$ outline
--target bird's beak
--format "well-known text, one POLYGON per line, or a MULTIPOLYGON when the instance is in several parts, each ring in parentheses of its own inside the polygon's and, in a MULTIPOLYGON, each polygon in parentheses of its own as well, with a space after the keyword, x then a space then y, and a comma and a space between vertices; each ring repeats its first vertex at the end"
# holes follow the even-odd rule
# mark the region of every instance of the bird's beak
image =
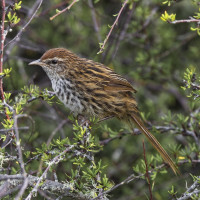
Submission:
POLYGON ((41 66, 42 64, 41 60, 39 59, 34 61, 33 61, 28 64, 31 65, 37 65, 41 66))

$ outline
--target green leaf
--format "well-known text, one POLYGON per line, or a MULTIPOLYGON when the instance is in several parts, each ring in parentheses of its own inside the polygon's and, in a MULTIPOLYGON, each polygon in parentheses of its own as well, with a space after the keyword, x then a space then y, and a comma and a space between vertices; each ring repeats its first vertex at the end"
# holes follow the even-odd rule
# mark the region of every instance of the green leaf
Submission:
POLYGON ((14 10, 18 10, 22 8, 21 7, 22 1, 18 1, 20 2, 14 4, 14 10))

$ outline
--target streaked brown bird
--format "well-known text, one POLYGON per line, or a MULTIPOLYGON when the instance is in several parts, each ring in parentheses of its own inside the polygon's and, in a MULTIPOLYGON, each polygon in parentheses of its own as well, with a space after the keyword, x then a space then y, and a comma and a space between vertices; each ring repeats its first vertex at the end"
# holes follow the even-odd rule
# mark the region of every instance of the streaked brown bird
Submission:
POLYGON ((154 147, 160 154, 166 163, 170 165, 175 174, 179 172, 177 167, 167 153, 156 139, 148 130, 144 125, 142 121, 138 110, 136 101, 133 95, 136 91, 128 81, 120 75, 116 73, 111 69, 100 63, 94 62, 94 61, 79 57, 67 49, 61 48, 54 48, 45 52, 41 58, 28 64, 31 65, 38 65, 42 67, 49 77, 51 81, 53 89, 58 97, 64 104, 67 107, 74 113, 83 115, 88 117, 91 116, 95 116, 101 119, 105 118, 114 117, 126 122, 131 126, 134 124, 141 130, 154 147))

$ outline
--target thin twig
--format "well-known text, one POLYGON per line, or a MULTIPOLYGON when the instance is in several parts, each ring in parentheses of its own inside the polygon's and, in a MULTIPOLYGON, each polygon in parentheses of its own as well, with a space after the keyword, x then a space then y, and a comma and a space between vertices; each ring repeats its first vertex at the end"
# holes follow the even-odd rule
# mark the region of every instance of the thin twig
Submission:
MULTIPOLYGON (((109 193, 117 188, 121 186, 129 183, 137 179, 139 179, 145 176, 145 174, 141 174, 137 176, 134 174, 132 174, 124 180, 118 184, 114 186, 110 189, 102 193, 101 196, 109 193)), ((149 174, 155 171, 159 171, 161 169, 166 165, 164 164, 162 164, 157 167, 153 169, 148 172, 149 174)), ((96 197, 91 200, 95 200, 99 199, 100 195, 96 197)))
MULTIPOLYGON (((0 129, 0 134, 2 132, 6 132, 16 130, 13 128, 9 128, 11 129, 0 129)), ((18 130, 29 130, 31 128, 27 126, 24 127, 19 127, 18 130)))
POLYGON ((192 184, 180 198, 177 198, 177 200, 183 200, 192 199, 192 196, 200 194, 200 189, 197 188, 200 187, 200 184, 198 179, 200 179, 200 176, 198 176, 196 181, 192 184))
MULTIPOLYGON (((0 73, 4 72, 3 71, 3 58, 4 44, 7 33, 7 32, 8 31, 4 30, 5 16, 6 12, 5 14, 5 0, 2 0, 1 3, 2 14, 2 18, 1 22, 2 20, 1 27, 1 31, 0 35, 1 34, 0 38, 1 36, 0 52, 0 73)), ((4 102, 5 100, 3 88, 3 80, 1 77, 0 82, 0 93, 2 101, 4 102)), ((10 118, 5 109, 5 114, 7 119, 10 120, 10 118)))
POLYGON ((97 35, 98 40, 100 43, 102 39, 99 31, 99 26, 96 18, 96 14, 93 4, 92 0, 88 0, 88 4, 91 10, 92 19, 94 27, 94 29, 97 35))
POLYGON ((38 188, 38 193, 43 197, 45 198, 43 199, 50 200, 54 200, 55 198, 56 197, 53 198, 49 196, 45 193, 48 193, 43 191, 39 189, 38 188))
MULTIPOLYGON (((67 119, 62 121, 60 121, 62 122, 58 124, 58 125, 51 134, 48 139, 46 145, 47 143, 47 146, 48 148, 53 138, 57 132, 61 129, 62 129, 62 127, 70 120, 67 119)), ((42 159, 39 164, 38 171, 37 175, 38 174, 39 174, 42 168, 43 164, 44 161, 42 159)))
POLYGON ((155 126, 155 127, 158 131, 159 129, 161 133, 167 132, 170 131, 175 131, 175 132, 180 134, 180 133, 185 136, 188 136, 193 137, 194 140, 197 146, 199 146, 199 140, 194 131, 188 130, 182 128, 171 126, 155 126))
POLYGON ((148 185, 150 196, 150 200, 153 200, 152 192, 151 188, 150 179, 148 171, 149 171, 148 168, 148 166, 146 158, 145 150, 144 139, 143 142, 143 146, 144 158, 146 169, 146 174, 145 175, 147 179, 148 185))
POLYGON ((182 23, 186 23, 197 22, 199 24, 200 23, 200 19, 196 19, 192 18, 190 19, 177 20, 171 21, 167 21, 168 23, 173 24, 182 23))
POLYGON ((104 41, 98 53, 96 54, 98 54, 102 53, 109 38, 115 26, 118 22, 120 16, 123 10, 128 2, 128 0, 125 0, 118 14, 117 15, 116 19, 111 27, 109 32, 104 41))
MULTIPOLYGON (((14 131, 12 130, 8 132, 6 138, 7 139, 3 142, 2 147, 2 148, 6 148, 12 141, 14 137, 15 139, 14 135, 14 131)), ((8 114, 7 115, 6 106, 13 114, 14 112, 14 108, 8 104, 6 102, 4 98, 3 105, 5 108, 5 112, 7 120, 10 120, 10 118, 8 114)))
POLYGON ((5 45, 5 47, 14 42, 19 42, 20 41, 20 37, 23 32, 34 18, 39 9, 40 8, 43 1, 44 0, 40 0, 40 1, 36 9, 29 20, 27 21, 29 22, 25 23, 25 25, 20 30, 14 38, 5 45))
POLYGON ((25 164, 25 166, 29 163, 34 160, 38 160, 37 159, 44 154, 41 153, 29 159, 25 164))
POLYGON ((20 184, 16 186, 14 186, 11 190, 10 186, 10 184, 11 186, 10 181, 8 181, 3 185, 4 186, 0 188, 0 199, 4 199, 5 196, 6 198, 6 196, 11 194, 17 191, 21 188, 22 185, 20 184))
POLYGON ((134 9, 135 11, 136 6, 135 2, 134 5, 133 5, 131 10, 128 11, 127 17, 124 24, 123 25, 122 31, 120 33, 115 43, 115 48, 112 54, 112 58, 113 60, 116 55, 120 45, 120 42, 125 38, 127 30, 129 26, 134 9))
POLYGON ((50 20, 52 20, 58 16, 59 15, 63 13, 68 10, 70 10, 70 9, 75 3, 79 1, 80 0, 73 0, 73 1, 69 6, 64 9, 60 11, 56 14, 54 16, 50 17, 50 20))
MULTIPOLYGON (((8 136, 7 135, 6 139, 1 146, 2 149, 5 149, 10 143, 11 145, 11 143, 13 140, 13 138, 8 136)), ((12 132, 13 132, 13 131, 12 130, 12 132)))
MULTIPOLYGON (((33 96, 29 99, 26 101, 29 103, 38 99, 44 99, 42 95, 41 96, 35 97, 33 96)), ((46 93, 50 96, 47 97, 51 98, 56 95, 54 94, 56 93, 49 91, 46 93)))
POLYGON ((187 34, 187 37, 176 45, 175 44, 172 46, 173 47, 163 52, 159 55, 158 54, 158 59, 161 60, 165 58, 171 54, 174 54, 172 53, 176 52, 176 50, 181 48, 182 46, 187 45, 190 41, 196 37, 196 33, 192 32, 193 33, 187 34))
POLYGON ((129 40, 128 41, 132 40, 132 38, 138 35, 138 34, 146 29, 149 24, 150 26, 150 24, 153 20, 153 16, 155 15, 157 10, 158 10, 158 7, 154 7, 156 8, 153 8, 150 14, 146 20, 145 20, 140 29, 137 29, 136 32, 132 33, 129 33, 125 35, 125 39, 129 40))
MULTIPOLYGON (((1 2, 2 16, 1 31, 1 37, 0 52, 0 73, 4 72, 3 71, 3 51, 4 47, 5 35, 4 30, 5 14, 5 0, 2 0, 1 2)), ((4 100, 3 84, 3 80, 1 78, 0 81, 0 90, 2 101, 4 100)))
POLYGON ((47 173, 52 165, 57 164, 62 158, 60 157, 64 156, 65 152, 66 153, 74 147, 72 144, 71 146, 67 148, 61 153, 55 157, 52 161, 48 163, 48 166, 45 170, 41 176, 38 180, 35 186, 29 194, 25 200, 31 200, 31 198, 33 194, 33 193, 37 192, 37 190, 42 180, 46 177, 47 173))
POLYGON ((24 179, 23 185, 22 186, 19 192, 15 198, 15 200, 17 200, 21 198, 25 191, 28 185, 28 182, 27 173, 26 173, 24 164, 22 152, 20 142, 18 126, 18 118, 25 117, 26 117, 28 116, 24 114, 22 115, 15 115, 14 113, 14 125, 16 140, 16 145, 18 153, 20 166, 21 167, 21 171, 23 175, 24 179))
MULTIPOLYGON (((65 196, 73 197, 73 195, 75 199, 84 199, 84 200, 89 199, 91 200, 91 198, 84 198, 82 195, 78 194, 75 195, 80 198, 75 198, 74 194, 70 186, 65 182, 66 183, 61 183, 56 181, 52 181, 47 179, 45 179, 43 183, 44 184, 40 184, 39 188, 44 191, 49 192, 53 194, 57 194, 59 191, 59 195, 64 197, 65 196)), ((8 190, 10 190, 12 187, 13 189, 12 184, 16 185, 16 182, 21 185, 24 178, 22 174, 9 175, 7 174, 0 174, 0 180, 2 184, 6 181, 9 180, 10 186, 8 186, 8 190), (13 180, 15 181, 10 181, 13 180)), ((133 174, 130 175, 130 176, 118 184, 114 186, 109 190, 104 192, 105 193, 101 193, 101 197, 104 194, 110 193, 111 192, 119 187, 141 178, 141 177, 145 175, 146 174, 141 174, 137 176, 133 174)), ((39 178, 39 177, 28 175, 28 180, 29 186, 30 186, 34 187, 37 182, 39 178)), ((191 161, 185 160, 179 162, 180 164, 191 163, 200 163, 200 160, 193 160, 191 161)), ((151 173, 154 171, 157 171, 166 166, 164 163, 156 168, 148 172, 151 173)), ((100 199, 99 196, 95 199, 100 199)), ((1 195, 1 191, 0 189, 0 193, 1 195)), ((11 194, 12 192, 8 193, 11 194)))
MULTIPOLYGON (((71 185, 66 182, 63 183, 45 179, 42 184, 40 184, 38 188, 43 191, 46 192, 48 192, 53 195, 62 196, 66 198, 69 197, 69 199, 86 200, 91 200, 90 196, 88 195, 84 195, 83 193, 75 192, 71 185)), ((23 175, 19 174, 13 175, 8 175, 0 174, 0 179, 1 183, 8 182, 7 191, 8 189, 9 193, 3 195, 13 194, 11 193, 15 192, 11 189, 17 185, 21 186, 23 179, 23 175)), ((36 176, 28 175, 28 180, 29 186, 34 187, 37 183, 39 178, 36 176)), ((0 191, 0 195, 2 192, 3 191, 0 191)))
MULTIPOLYGON (((199 145, 199 141, 197 136, 196 136, 194 131, 187 130, 182 128, 171 126, 153 126, 156 130, 160 131, 161 134, 168 133, 166 132, 173 131, 175 135, 176 134, 182 134, 184 136, 188 136, 193 137, 194 140, 198 147, 199 145)), ((110 138, 100 141, 101 146, 102 145, 105 145, 112 141, 112 140, 119 139, 125 136, 130 135, 140 135, 141 133, 139 129, 136 128, 132 131, 134 132, 120 132, 114 137, 110 138)), ((148 128, 148 129, 152 129, 152 126, 151 126, 149 127, 148 128)))
POLYGON ((58 131, 70 120, 66 119, 60 122, 60 123, 53 132, 52 132, 47 141, 47 146, 48 148, 53 138, 58 131))
POLYGON ((50 11, 58 9, 60 7, 62 7, 68 3, 69 3, 70 0, 65 0, 56 4, 54 4, 46 9, 47 10, 43 10, 39 15, 39 16, 43 16, 47 15, 50 11))

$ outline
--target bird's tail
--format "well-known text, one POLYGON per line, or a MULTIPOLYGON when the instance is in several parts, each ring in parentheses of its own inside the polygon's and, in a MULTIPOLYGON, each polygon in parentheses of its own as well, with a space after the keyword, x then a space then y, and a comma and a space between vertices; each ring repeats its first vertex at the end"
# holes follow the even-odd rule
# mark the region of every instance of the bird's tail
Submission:
POLYGON ((177 166, 175 164, 164 149, 163 148, 161 145, 154 136, 150 133, 141 120, 136 114, 132 114, 132 119, 136 125, 144 134, 153 146, 160 154, 166 163, 168 163, 174 172, 176 174, 180 174, 180 173, 177 166))

